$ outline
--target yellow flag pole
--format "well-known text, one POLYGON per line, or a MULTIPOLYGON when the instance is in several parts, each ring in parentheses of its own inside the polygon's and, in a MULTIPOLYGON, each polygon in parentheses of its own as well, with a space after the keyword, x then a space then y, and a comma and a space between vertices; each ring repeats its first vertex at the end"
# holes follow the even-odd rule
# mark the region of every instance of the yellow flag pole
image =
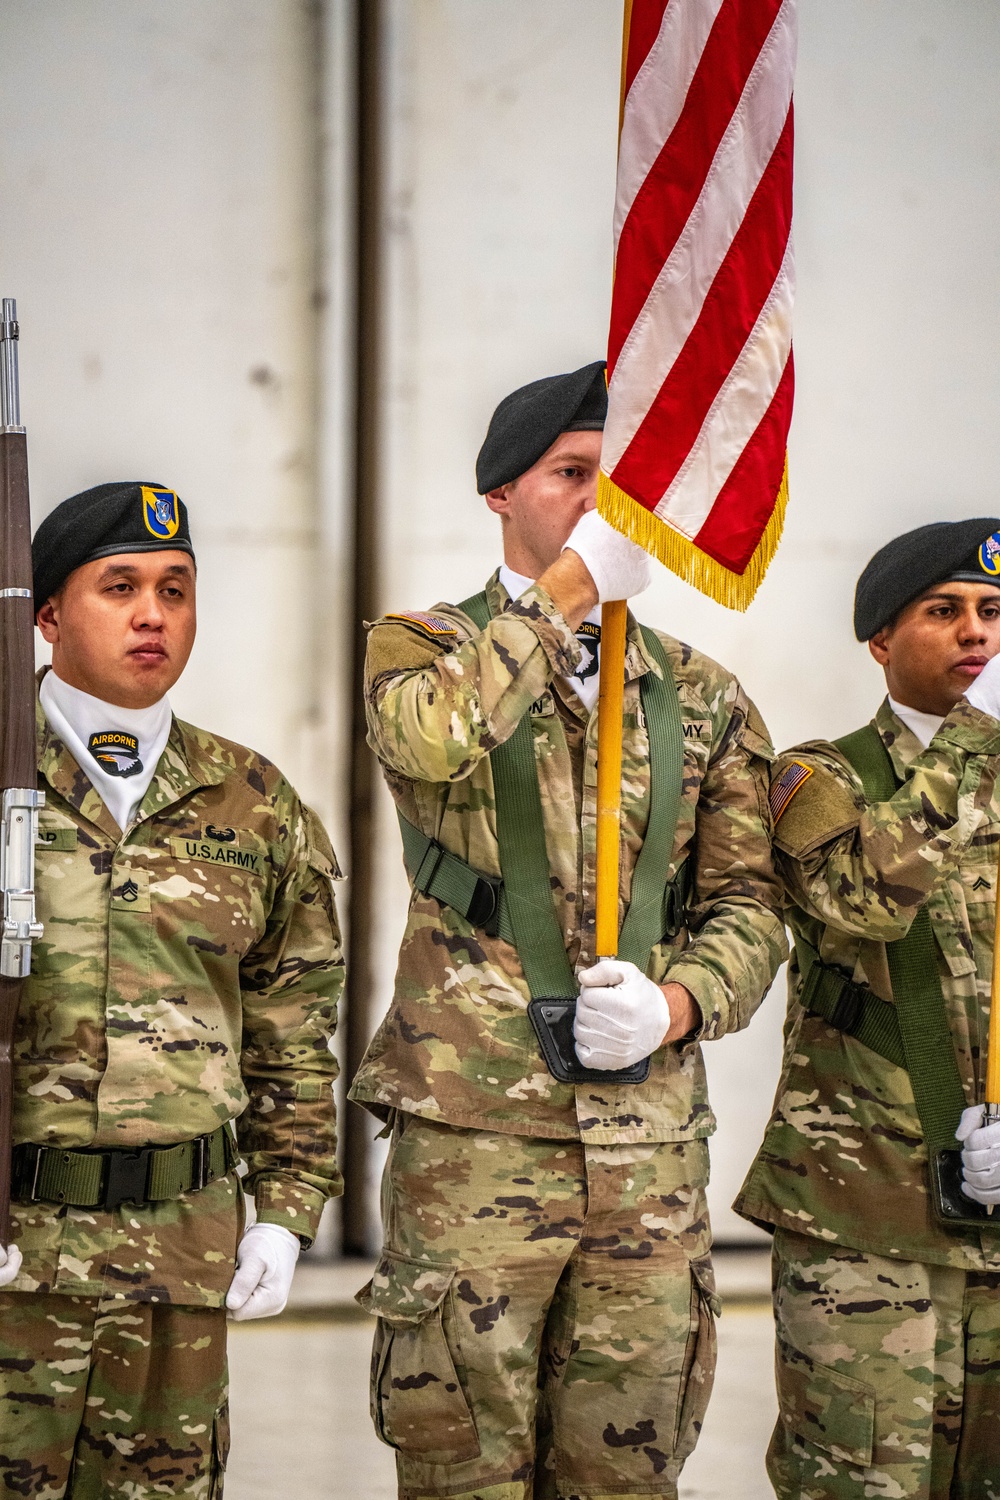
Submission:
POLYGON ((596 957, 617 957, 619 930, 618 919, 619 905, 620 825, 624 672, 627 629, 627 600, 603 603, 600 654, 597 783, 596 924, 596 957))
MULTIPOLYGON (((994 1123, 1000 1120, 1000 868, 996 878, 997 892, 995 914, 990 1016, 987 1058, 984 1123, 994 1123)), ((987 1212, 992 1216, 994 1205, 987 1205, 987 1212)))
POLYGON ((985 1102, 987 1119, 995 1120, 1000 1119, 1000 871, 998 871, 992 977, 985 1102))

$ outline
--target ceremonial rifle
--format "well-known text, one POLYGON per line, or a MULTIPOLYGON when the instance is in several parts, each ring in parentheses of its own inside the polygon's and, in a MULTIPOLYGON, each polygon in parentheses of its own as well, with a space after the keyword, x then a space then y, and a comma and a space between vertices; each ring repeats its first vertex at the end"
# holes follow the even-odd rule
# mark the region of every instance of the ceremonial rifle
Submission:
POLYGON ((39 809, 45 797, 37 788, 31 538, 25 429, 20 424, 18 372, 18 329, 15 300, 3 298, 0 328, 0 791, 2 795, 2 825, 0 829, 0 886, 3 902, 0 942, 0 1244, 9 1244, 13 1089, 12 1047, 17 1014, 24 981, 30 970, 31 944, 43 931, 35 917, 34 854, 39 809))

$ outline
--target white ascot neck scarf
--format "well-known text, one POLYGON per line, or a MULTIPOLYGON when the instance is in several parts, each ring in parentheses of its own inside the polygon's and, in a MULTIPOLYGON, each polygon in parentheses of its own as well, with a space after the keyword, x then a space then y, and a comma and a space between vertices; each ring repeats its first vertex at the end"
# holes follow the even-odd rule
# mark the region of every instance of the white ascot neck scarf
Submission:
POLYGON ((166 696, 148 708, 135 710, 109 704, 67 684, 50 669, 42 679, 39 696, 45 718, 92 783, 120 829, 126 831, 144 799, 169 736, 173 716, 166 696))
MULTIPOLYGON (((597 605, 586 617, 577 628, 575 633, 582 648, 582 659, 577 675, 565 678, 590 713, 593 709, 598 699, 601 626, 601 606, 597 605)), ((534 584, 535 580, 516 573, 503 563, 499 571, 499 580, 512 598, 517 598, 534 584)))
POLYGON ((944 720, 942 716, 937 716, 913 709, 894 700, 890 694, 888 701, 893 711, 911 731, 926 750, 944 720))

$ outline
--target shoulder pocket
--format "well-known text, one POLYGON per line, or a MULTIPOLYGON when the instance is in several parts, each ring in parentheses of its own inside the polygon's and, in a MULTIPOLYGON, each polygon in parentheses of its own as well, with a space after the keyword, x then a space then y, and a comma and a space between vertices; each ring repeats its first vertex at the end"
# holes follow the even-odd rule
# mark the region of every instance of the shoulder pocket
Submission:
POLYGON ((771 808, 775 823, 774 843, 794 858, 800 858, 858 825, 861 821, 862 811, 849 787, 821 763, 782 757, 776 766, 771 785, 771 808))
POLYGON ((451 1301, 455 1268, 383 1255, 369 1284, 356 1296, 359 1304, 378 1318, 371 1368, 371 1406, 373 1423, 382 1442, 428 1462, 451 1464, 479 1457, 480 1446, 473 1417, 460 1379, 456 1321, 451 1301))
POLYGON ((311 867, 331 880, 342 880, 344 876, 325 828, 318 816, 311 808, 305 807, 304 811, 306 826, 307 859, 311 867))
POLYGON ((773 761, 776 755, 766 725, 752 701, 746 700, 746 717, 737 737, 740 744, 752 754, 768 762, 773 761))

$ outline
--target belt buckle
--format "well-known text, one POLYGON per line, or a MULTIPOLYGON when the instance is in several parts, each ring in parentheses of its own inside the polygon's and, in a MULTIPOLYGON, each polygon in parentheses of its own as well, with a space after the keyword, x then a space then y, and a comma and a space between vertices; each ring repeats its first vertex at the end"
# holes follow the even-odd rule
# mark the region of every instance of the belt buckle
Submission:
POLYGON ((192 1140, 192 1190, 201 1190, 212 1180, 210 1176, 210 1156, 208 1139, 205 1135, 192 1140))
POLYGON ((105 1180, 102 1207, 107 1210, 117 1209, 127 1202, 140 1205, 147 1201, 146 1194, 153 1148, 147 1147, 135 1151, 113 1150, 109 1152, 105 1180))
POLYGON ((845 983, 837 1000, 830 1022, 834 1027, 849 1035, 854 1035, 863 1013, 864 1005, 864 996, 859 987, 851 983, 845 983))
POLYGON ((497 936, 497 923, 499 916, 499 895, 502 881, 479 874, 465 917, 475 927, 486 932, 488 936, 497 936))
POLYGON ((22 1202, 39 1202, 38 1189, 42 1165, 44 1148, 41 1144, 30 1142, 15 1149, 22 1154, 19 1162, 15 1153, 16 1166, 13 1173, 12 1194, 22 1202))

